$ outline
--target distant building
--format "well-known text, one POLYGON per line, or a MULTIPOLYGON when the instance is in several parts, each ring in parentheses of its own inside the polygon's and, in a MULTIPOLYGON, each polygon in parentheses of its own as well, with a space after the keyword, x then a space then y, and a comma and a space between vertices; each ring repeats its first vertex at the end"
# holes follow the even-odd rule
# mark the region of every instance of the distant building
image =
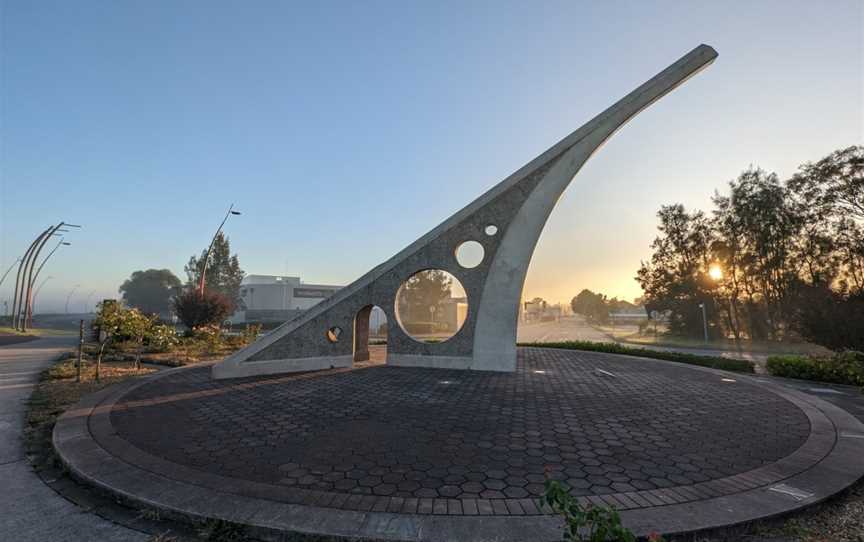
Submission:
POLYGON ((636 307, 631 307, 614 310, 610 310, 609 314, 610 318, 613 322, 636 322, 644 320, 649 316, 644 307, 640 306, 634 306, 636 307))
POLYGON ((535 298, 530 301, 523 301, 521 308, 521 321, 525 323, 548 321, 559 321, 564 312, 560 304, 553 305, 549 305, 546 301, 541 298, 535 298))
POLYGON ((245 308, 234 313, 231 318, 232 324, 258 323, 266 325, 280 324, 295 317, 338 291, 342 286, 303 283, 299 277, 262 275, 247 275, 241 283, 240 296, 245 308))

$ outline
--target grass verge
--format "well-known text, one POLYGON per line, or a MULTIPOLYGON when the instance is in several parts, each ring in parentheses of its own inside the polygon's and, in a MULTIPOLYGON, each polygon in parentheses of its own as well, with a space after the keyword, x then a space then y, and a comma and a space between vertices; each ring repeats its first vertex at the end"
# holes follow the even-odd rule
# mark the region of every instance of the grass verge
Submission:
POLYGON ((47 337, 54 336, 75 336, 78 332, 74 330, 57 329, 47 328, 29 328, 25 333, 11 327, 5 326, 0 326, 0 334, 47 337))
POLYGON ((625 346, 619 344, 587 341, 562 341, 564 342, 524 343, 519 343, 519 346, 541 347, 598 352, 629 355, 656 359, 731 371, 747 373, 754 373, 754 365, 751 361, 715 356, 705 356, 679 352, 654 350, 650 349, 625 346))
POLYGON ((86 360, 82 362, 82 382, 76 382, 76 360, 73 354, 66 354, 56 364, 42 372, 39 382, 30 396, 24 431, 24 445, 31 463, 36 470, 48 467, 61 468, 59 462, 54 454, 51 438, 53 429, 57 419, 64 411, 75 404, 84 396, 121 381, 155 371, 148 368, 135 369, 132 363, 103 363, 100 372, 100 381, 95 381, 95 364, 86 360))

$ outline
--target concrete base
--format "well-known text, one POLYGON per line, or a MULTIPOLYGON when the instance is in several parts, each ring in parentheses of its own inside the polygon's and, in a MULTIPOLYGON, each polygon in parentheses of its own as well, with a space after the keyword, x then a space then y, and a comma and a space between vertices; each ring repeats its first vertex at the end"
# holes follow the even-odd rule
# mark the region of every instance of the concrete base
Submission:
POLYGON ((438 356, 417 355, 405 354, 388 354, 387 360, 387 364, 392 366, 437 368, 448 369, 470 369, 473 361, 472 357, 438 356))
POLYGON ((836 406, 763 378, 653 360, 597 353, 534 348, 521 350, 516 373, 377 367, 252 379, 242 383, 213 384, 201 366, 175 369, 120 384, 88 396, 59 420, 54 431, 54 447, 71 474, 127 503, 159 510, 162 516, 192 521, 215 519, 240 523, 257 539, 283 540, 295 533, 379 540, 432 542, 480 540, 506 542, 561 540, 561 519, 538 502, 545 476, 565 478, 584 505, 612 505, 620 511, 623 524, 642 537, 653 531, 676 534, 723 528, 798 510, 843 490, 864 475, 864 424, 836 406), (202 462, 208 450, 184 451, 209 434, 214 440, 204 448, 234 449, 233 455, 202 462), (243 421, 275 413, 287 414, 281 426, 266 430, 243 421), (298 422, 315 433, 304 438, 295 431, 298 422), (365 457, 385 458, 382 465, 365 457), (493 451, 496 440, 507 445, 493 451), (200 416, 214 420, 202 426, 200 416), (233 425, 241 432, 223 432, 233 425))
POLYGON ((217 379, 269 375, 274 374, 313 371, 327 369, 352 367, 353 355, 346 356, 313 357, 292 359, 280 359, 255 362, 245 362, 232 369, 221 364, 214 365, 211 370, 212 377, 217 379))

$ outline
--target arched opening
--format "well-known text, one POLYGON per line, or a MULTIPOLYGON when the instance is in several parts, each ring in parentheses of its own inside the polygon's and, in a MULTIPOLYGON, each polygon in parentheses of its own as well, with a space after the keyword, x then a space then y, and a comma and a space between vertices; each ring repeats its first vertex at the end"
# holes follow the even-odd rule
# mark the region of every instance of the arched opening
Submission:
POLYGON ((367 305, 359 310, 354 320, 354 349, 353 362, 368 364, 381 364, 386 363, 387 342, 387 316, 380 307, 373 305, 367 305))

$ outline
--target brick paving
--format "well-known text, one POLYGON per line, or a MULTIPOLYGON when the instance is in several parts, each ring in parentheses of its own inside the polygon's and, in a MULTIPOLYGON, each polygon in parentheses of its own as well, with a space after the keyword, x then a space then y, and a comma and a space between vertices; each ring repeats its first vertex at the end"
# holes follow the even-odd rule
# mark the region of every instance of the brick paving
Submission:
POLYGON ((298 502, 351 510, 454 515, 535 515, 545 476, 560 480, 573 494, 626 509, 697 500, 760 485, 763 477, 745 474, 790 455, 807 441, 811 427, 807 415, 791 402, 757 385, 682 365, 596 353, 522 347, 516 374, 380 366, 224 381, 211 381, 207 367, 185 370, 135 388, 115 403, 109 419, 118 436, 152 456, 206 473, 281 487, 298 502))

